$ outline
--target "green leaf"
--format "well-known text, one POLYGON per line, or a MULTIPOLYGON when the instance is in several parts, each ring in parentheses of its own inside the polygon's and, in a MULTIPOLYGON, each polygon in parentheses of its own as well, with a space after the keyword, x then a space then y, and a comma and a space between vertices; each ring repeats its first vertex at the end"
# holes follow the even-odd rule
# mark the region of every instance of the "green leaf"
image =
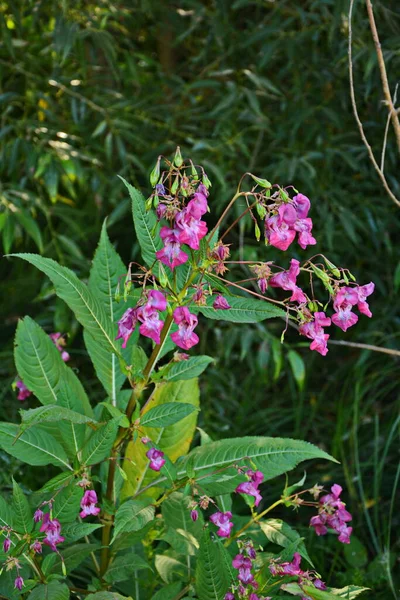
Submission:
POLYGON ((36 222, 28 212, 20 209, 16 211, 15 210, 14 215, 24 229, 27 233, 33 240, 38 248, 40 253, 43 253, 43 241, 40 229, 36 222))
POLYGON ((140 245, 143 260, 149 267, 153 264, 156 258, 155 253, 162 248, 162 241, 159 235, 159 224, 153 211, 146 211, 145 204, 145 199, 142 194, 121 177, 120 178, 128 189, 132 202, 132 206, 133 218, 136 235, 140 245))
POLYGON ((155 511, 154 506, 149 505, 148 500, 128 500, 120 506, 115 516, 114 533, 112 543, 121 532, 127 532, 138 531, 144 527, 149 521, 153 520, 155 511))
MULTIPOLYGON (((75 569, 89 556, 91 552, 96 552, 99 548, 99 544, 89 544, 84 543, 80 544, 76 544, 61 551, 67 573, 71 572, 75 569)), ((46 575, 55 573, 62 574, 62 563, 60 555, 55 553, 51 553, 46 556, 42 564, 42 570, 46 575)))
POLYGON ((293 350, 290 350, 287 355, 288 360, 291 367, 294 378, 298 386, 300 391, 303 389, 305 380, 306 373, 305 366, 304 362, 300 354, 293 350))
POLYGON ((175 531, 179 530, 190 534, 200 541, 202 535, 204 524, 204 520, 201 511, 199 511, 199 517, 197 521, 193 522, 190 516, 192 500, 190 496, 185 496, 179 492, 173 492, 162 504, 162 514, 167 528, 175 531))
POLYGON ((11 508, 10 503, 5 501, 3 497, 0 496, 0 527, 9 527, 13 528, 14 519, 14 515, 11 508))
POLYGON ((19 431, 18 425, 7 423, 0 423, 0 447, 9 454, 30 465, 37 466, 42 466, 52 464, 60 468, 67 468, 73 470, 61 445, 57 442, 53 436, 39 429, 31 430, 25 432, 15 441, 19 431))
POLYGON ((227 592, 230 582, 230 576, 225 563, 222 559, 219 545, 211 540, 209 532, 205 531, 202 538, 196 568, 196 589, 199 600, 222 600, 227 592))
MULTIPOLYGON (((26 385, 37 397, 43 405, 57 405, 90 417, 94 416, 85 390, 73 370, 64 363, 59 352, 50 338, 30 317, 26 317, 18 323, 15 341, 15 360, 18 372, 26 385)), ((86 428, 82 425, 63 422, 58 426, 58 431, 68 452, 73 456, 77 454, 83 443, 86 428)))
MULTIPOLYGON (((302 461, 317 458, 338 462, 328 454, 310 443, 298 440, 281 438, 259 437, 244 437, 217 441, 194 449, 179 465, 178 477, 185 477, 188 463, 194 470, 197 477, 205 475, 216 469, 233 464, 248 464, 251 460, 257 469, 263 472, 266 480, 276 477, 294 468, 302 461)), ((226 493, 232 491, 227 483, 226 493)))
POLYGON ((63 472, 50 479, 41 489, 40 487, 39 493, 45 493, 57 490, 65 485, 73 478, 73 474, 70 472, 63 472))
POLYGON ((28 534, 32 531, 34 524, 32 511, 31 510, 28 501, 17 482, 13 478, 13 501, 12 506, 14 514, 14 519, 16 526, 16 532, 24 534, 28 534))
POLYGON ((355 535, 351 536, 350 544, 346 544, 343 549, 344 554, 347 561, 352 567, 359 568, 365 566, 368 562, 368 556, 367 549, 355 535))
POLYGON ((156 428, 166 427, 175 424, 198 409, 190 403, 179 403, 169 402, 153 408, 152 408, 141 418, 140 422, 141 426, 156 428))
POLYGON ((134 600, 129 596, 130 597, 123 596, 120 594, 115 592, 101 591, 102 592, 97 592, 93 594, 86 596, 87 600, 134 600))
POLYGON ((282 584, 281 589, 295 596, 303 596, 305 594, 314 600, 337 600, 337 598, 343 598, 347 600, 352 600, 365 591, 369 589, 356 586, 348 586, 341 589, 329 588, 324 591, 316 589, 314 586, 308 585, 303 585, 301 586, 295 583, 282 584))
POLYGON ((46 422, 58 422, 64 420, 77 424, 92 423, 96 423, 95 420, 70 409, 55 405, 47 405, 36 409, 20 410, 21 420, 20 431, 24 431, 34 425, 46 422))
MULTIPOLYGON (((95 253, 88 283, 89 290, 101 304, 112 324, 113 340, 117 334, 117 322, 127 308, 124 303, 116 303, 115 298, 115 292, 120 278, 126 274, 126 268, 121 259, 108 238, 106 227, 106 222, 103 223, 99 244, 95 253)), ((121 388, 127 376, 122 373, 117 355, 110 351, 110 347, 99 346, 96 339, 85 328, 84 333, 84 340, 99 379, 115 405, 117 393, 121 388)))
POLYGON ((165 586, 160 590, 155 593, 150 600, 175 600, 182 588, 182 582, 175 582, 165 586))
POLYGON ((40 584, 34 588, 28 597, 28 600, 69 600, 70 596, 70 592, 68 586, 65 584, 55 580, 54 580, 45 585, 40 584))
POLYGON ((62 523, 69 523, 77 520, 80 508, 80 504, 83 494, 83 489, 74 483, 67 486, 61 490, 61 492, 56 495, 53 507, 53 518, 57 519, 62 523))
POLYGON ((71 543, 91 534, 98 529, 104 526, 101 524, 84 523, 78 522, 76 523, 69 523, 64 525, 62 529, 62 534, 65 538, 67 543, 71 543))
POLYGON ((106 423, 105 425, 94 432, 88 440, 82 450, 82 463, 86 465, 91 465, 102 461, 109 455, 116 436, 120 419, 118 418, 114 418, 106 423))
POLYGON ((121 354, 114 340, 114 333, 112 324, 98 300, 89 290, 87 286, 80 281, 74 272, 67 268, 60 265, 51 259, 28 253, 21 253, 8 255, 23 259, 35 266, 49 277, 53 283, 57 294, 70 308, 74 313, 77 319, 98 344, 108 349, 120 358, 121 354))
POLYGON ((136 554, 129 553, 121 556, 117 556, 113 561, 104 576, 105 581, 111 584, 129 579, 135 576, 134 575, 135 571, 146 569, 151 569, 150 565, 140 556, 136 554))
MULTIPOLYGON (((269 541, 285 548, 300 539, 300 535, 286 523, 279 519, 269 519, 259 522, 259 526, 269 541)), ((313 564, 308 554, 303 542, 301 542, 298 547, 297 551, 313 566, 313 564)))
POLYGON ((207 298, 207 306, 202 306, 196 307, 199 312, 209 319, 215 319, 238 323, 253 323, 260 322, 266 319, 277 317, 286 317, 286 313, 280 308, 266 301, 249 298, 234 296, 229 296, 229 303, 232 308, 225 310, 215 309, 211 306, 216 298, 212 296, 207 298))
MULTIPOLYGON (((158 449, 162 449, 173 463, 181 456, 185 455, 188 451, 195 432, 197 417, 197 412, 193 412, 178 423, 159 429, 148 427, 142 427, 142 434, 151 438, 158 449)), ((149 461, 146 456, 147 448, 138 439, 128 444, 126 453, 127 459, 132 459, 135 465, 129 460, 125 460, 123 468, 129 479, 124 485, 122 492, 123 497, 132 496, 140 489, 148 485, 160 475, 149 469, 149 461)), ((199 391, 197 379, 182 381, 157 384, 143 412, 142 418, 151 408, 172 402, 177 403, 191 403, 195 408, 199 408, 199 391)), ((156 496, 159 492, 156 490, 148 490, 148 495, 156 496)))
POLYGON ((340 589, 334 588, 328 588, 329 593, 334 597, 344 598, 346 600, 352 600, 364 592, 369 590, 369 588, 361 587, 353 585, 350 585, 340 589))
POLYGON ((181 361, 176 363, 173 363, 166 376, 165 379, 169 381, 174 381, 190 379, 197 377, 201 374, 214 359, 211 357, 205 355, 201 356, 192 357, 185 361, 181 361))

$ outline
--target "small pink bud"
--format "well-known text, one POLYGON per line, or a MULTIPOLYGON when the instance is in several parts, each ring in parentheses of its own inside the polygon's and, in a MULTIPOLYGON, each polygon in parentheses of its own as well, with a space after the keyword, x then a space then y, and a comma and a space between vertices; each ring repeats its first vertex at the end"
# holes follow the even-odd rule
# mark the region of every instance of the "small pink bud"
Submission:
POLYGON ((34 553, 41 554, 42 552, 42 545, 40 541, 36 540, 35 541, 31 546, 31 550, 32 549, 34 553))
POLYGON ((44 512, 39 509, 37 509, 34 514, 33 518, 35 523, 42 521, 44 512))
POLYGON ((141 442, 145 445, 146 445, 150 442, 150 438, 146 436, 145 436, 141 438, 141 442))
POLYGON ((3 545, 3 550, 6 554, 8 552, 11 546, 11 541, 9 537, 8 537, 4 540, 3 545))
POLYGON ((194 510, 191 511, 190 516, 193 522, 195 522, 197 521, 199 516, 198 511, 194 509, 194 510))
POLYGON ((14 586, 16 589, 21 590, 24 585, 24 581, 22 577, 21 576, 17 576, 16 580, 15 578, 14 586))

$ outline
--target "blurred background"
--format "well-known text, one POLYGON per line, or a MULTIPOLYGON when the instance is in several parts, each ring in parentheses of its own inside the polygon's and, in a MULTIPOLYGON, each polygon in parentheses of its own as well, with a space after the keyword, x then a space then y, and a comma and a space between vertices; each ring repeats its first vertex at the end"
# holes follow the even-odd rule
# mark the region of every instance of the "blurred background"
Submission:
MULTIPOLYGON (((139 254, 133 233, 129 200, 117 173, 149 194, 148 175, 159 154, 171 155, 179 143, 184 156, 204 165, 212 182, 210 222, 219 214, 235 189, 241 174, 248 170, 277 184, 292 184, 311 199, 317 248, 336 264, 350 267, 362 285, 372 280, 377 285, 371 303, 374 319, 363 317, 345 336, 336 328, 333 338, 400 350, 398 298, 400 283, 399 210, 385 193, 362 145, 350 104, 347 49, 348 0, 215 0, 203 1, 16 0, 0 2, 0 177, 0 226, 3 252, 39 252, 74 269, 85 280, 105 216, 109 234, 126 264, 139 254)), ((400 430, 398 356, 332 344, 326 359, 308 350, 308 343, 289 330, 281 346, 282 322, 241 326, 202 322, 200 352, 218 356, 218 360, 203 376, 201 426, 214 438, 258 434, 301 438, 320 445, 342 462, 309 469, 309 483, 341 483, 354 518, 355 536, 351 546, 343 548, 333 538, 316 538, 307 528, 309 513, 280 514, 300 528, 327 583, 340 588, 349 582, 374 588, 365 600, 398 598, 400 562, 399 469, 400 430)), ((16 376, 13 358, 13 338, 18 318, 29 313, 48 331, 68 333, 71 362, 94 399, 102 395, 82 342, 80 328, 63 302, 55 299, 50 282, 38 271, 20 261, 3 259, 0 264, 2 287, 1 420, 17 420, 19 407, 27 408, 32 399, 21 405, 10 387, 16 376)), ((357 2, 353 19, 353 41, 355 90, 365 130, 379 160, 387 117, 376 59, 364 3, 357 2)), ((400 70, 400 2, 376 0, 374 9, 393 93, 400 70)), ((229 237, 241 258, 272 260, 280 255, 256 245, 250 219, 229 237)), ((0 453, 0 484, 7 487, 12 474, 36 489, 38 476, 23 471, 17 461, 0 453)), ((393 133, 389 131, 384 170, 395 194, 400 195, 399 164, 393 133)), ((266 493, 274 498, 285 482, 277 481, 266 493)))

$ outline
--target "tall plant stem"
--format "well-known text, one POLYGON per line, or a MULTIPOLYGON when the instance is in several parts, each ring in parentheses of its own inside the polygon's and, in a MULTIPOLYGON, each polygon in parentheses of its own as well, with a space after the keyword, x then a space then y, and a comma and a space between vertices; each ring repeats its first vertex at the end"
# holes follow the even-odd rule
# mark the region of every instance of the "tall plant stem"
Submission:
POLYGON ((210 242, 211 241, 214 234, 217 230, 227 214, 234 204, 238 198, 246 194, 245 192, 240 192, 238 190, 231 200, 218 220, 216 224, 210 233, 208 237, 208 242, 210 242))

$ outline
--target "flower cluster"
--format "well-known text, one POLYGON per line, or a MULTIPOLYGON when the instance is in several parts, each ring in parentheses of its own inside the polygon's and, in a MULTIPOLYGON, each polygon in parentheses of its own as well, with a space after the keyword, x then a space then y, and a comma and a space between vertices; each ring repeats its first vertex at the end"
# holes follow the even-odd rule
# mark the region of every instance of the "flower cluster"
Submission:
POLYGON ((372 294, 375 286, 373 282, 370 283, 363 286, 358 286, 352 287, 346 286, 339 288, 335 296, 333 304, 335 312, 332 318, 332 322, 344 331, 358 322, 358 316, 352 311, 352 307, 357 305, 357 307, 360 313, 368 317, 372 317, 372 314, 366 301, 366 298, 372 294))
POLYGON ((326 534, 329 528, 339 534, 338 537, 339 541, 346 544, 350 543, 350 536, 352 532, 352 527, 348 527, 347 523, 352 520, 352 515, 345 509, 346 505, 341 501, 340 496, 342 489, 341 485, 335 484, 331 487, 331 493, 321 497, 319 501, 319 508, 318 515, 312 517, 310 521, 310 526, 313 527, 318 536, 322 536, 326 534))
MULTIPOLYGON (((152 446, 146 453, 147 458, 149 459, 149 468, 157 472, 159 472, 166 462, 166 460, 164 457, 164 452, 152 446)), ((141 442, 146 445, 150 443, 150 439, 144 435, 141 439, 141 442)))
POLYGON ((246 474, 249 480, 247 482, 243 482, 238 485, 235 491, 238 493, 242 493, 254 497, 254 506, 257 507, 262 499, 259 489, 259 485, 263 482, 264 476, 262 472, 258 471, 247 470, 246 474))
POLYGON ((213 513, 210 517, 210 521, 218 527, 217 534, 220 537, 228 538, 234 525, 232 521, 231 522, 232 514, 230 511, 223 512, 217 511, 219 512, 213 513))
POLYGON ((304 194, 298 194, 291 199, 285 196, 284 200, 277 208, 277 213, 265 219, 265 228, 266 238, 271 245, 281 250, 287 250, 298 233, 298 243, 302 249, 317 243, 311 233, 313 225, 312 220, 308 215, 310 208, 310 201, 304 194))
POLYGON ((64 537, 60 535, 61 533, 61 525, 58 519, 51 519, 50 513, 45 513, 40 520, 43 521, 39 531, 46 534, 44 540, 43 538, 43 543, 49 546, 52 551, 57 551, 57 545, 65 541, 64 537))
MULTIPOLYGON (((300 568, 301 556, 297 551, 293 556, 293 560, 290 562, 285 562, 281 563, 272 559, 269 569, 272 575, 282 577, 286 575, 289 576, 298 576, 298 583, 301 588, 305 585, 312 586, 317 589, 322 590, 326 590, 326 585, 315 571, 305 571, 300 568)), ((309 595, 304 595, 300 600, 312 600, 309 595)))
POLYGON ((238 581, 238 585, 232 585, 231 590, 226 593, 223 600, 235 600, 235 592, 237 593, 239 598, 247 598, 250 600, 270 600, 269 598, 261 597, 253 591, 258 589, 258 584, 255 580, 255 577, 253 571, 253 563, 256 558, 256 552, 251 541, 239 541, 238 544, 240 552, 234 558, 232 562, 232 567, 238 571, 237 577, 238 581))
POLYGON ((98 500, 96 492, 93 490, 86 490, 80 504, 82 510, 79 514, 80 518, 84 518, 90 515, 94 515, 95 516, 99 514, 101 510, 100 508, 96 506, 98 500))
MULTIPOLYGON (((49 336, 52 341, 61 354, 61 357, 64 362, 68 362, 70 359, 69 353, 64 350, 65 344, 65 336, 59 332, 49 334, 49 336)), ((33 393, 27 387, 22 380, 23 379, 18 378, 13 385, 13 389, 18 389, 17 400, 23 401, 29 397, 33 393)))

